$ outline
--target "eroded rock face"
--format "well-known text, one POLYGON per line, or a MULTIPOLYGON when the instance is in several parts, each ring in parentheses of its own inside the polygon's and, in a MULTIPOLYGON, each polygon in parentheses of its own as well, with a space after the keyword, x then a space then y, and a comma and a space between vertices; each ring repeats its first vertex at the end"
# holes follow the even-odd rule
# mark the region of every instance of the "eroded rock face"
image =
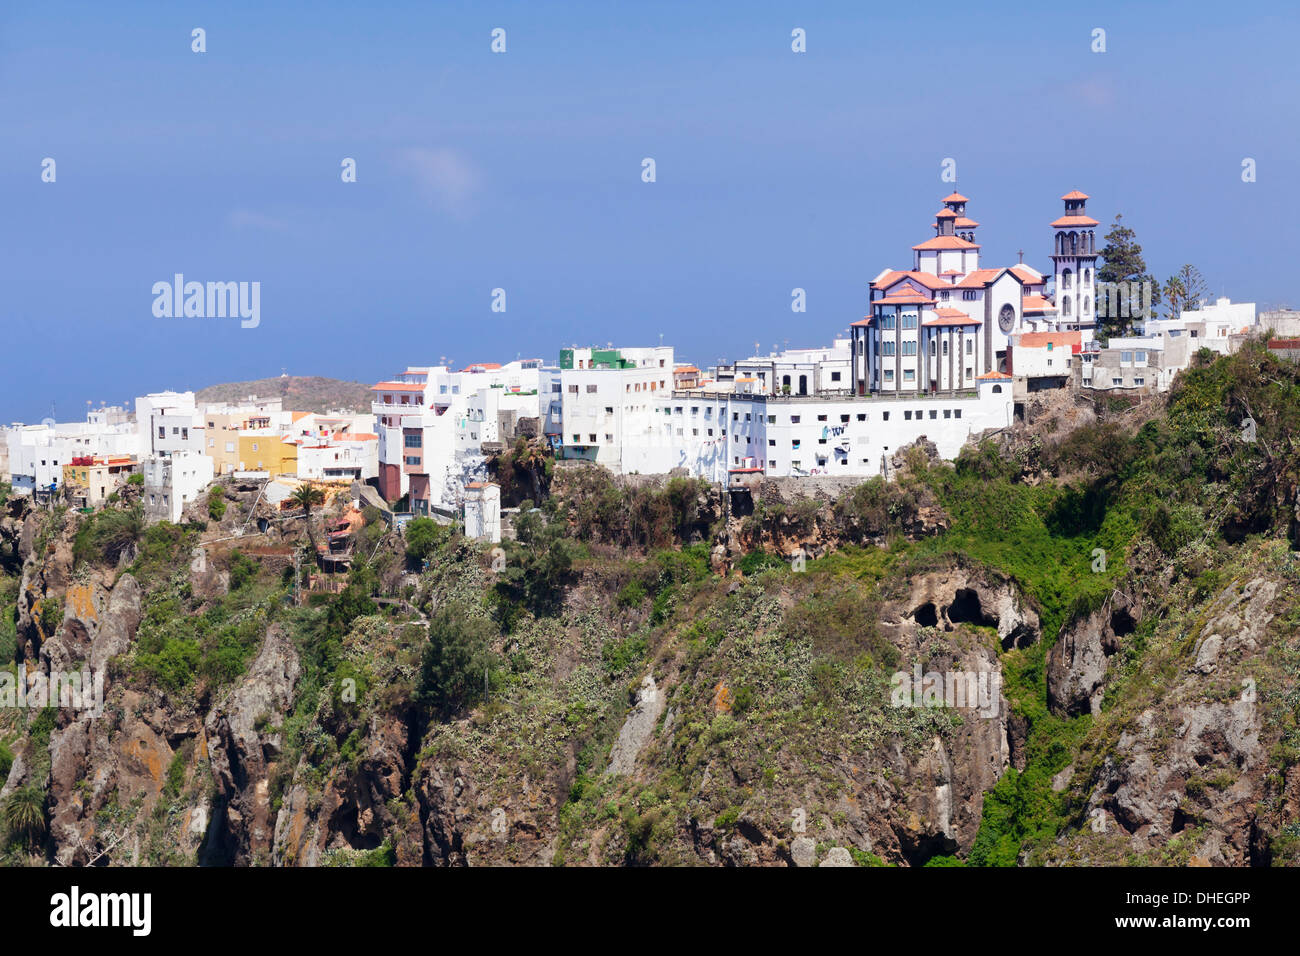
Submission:
POLYGON ((1259 840, 1261 801, 1269 768, 1268 748, 1261 743, 1263 714, 1253 680, 1240 677, 1253 673, 1249 663, 1259 654, 1274 616, 1270 608, 1278 592, 1277 582, 1257 577, 1241 587, 1230 586, 1212 600, 1201 632, 1186 658, 1182 673, 1165 688, 1158 708, 1148 708, 1127 723, 1088 787, 1088 811, 1102 833, 1109 827, 1124 836, 1133 851, 1157 850, 1181 835, 1194 835, 1193 863, 1235 866, 1267 863, 1267 840, 1259 840))
POLYGON ((300 661, 295 647, 279 626, 271 625, 259 653, 246 674, 207 715, 204 727, 209 744, 219 806, 213 821, 212 845, 209 852, 216 852, 237 865, 270 860, 274 833, 271 815, 270 776, 280 751, 279 728, 292 705, 294 689, 300 674, 300 661))
POLYGON ((1030 607, 1010 580, 994 572, 957 567, 950 570, 934 571, 917 577, 911 582, 910 617, 918 625, 952 631, 957 623, 996 628, 1003 649, 1028 646, 1041 638, 1041 626, 1038 614, 1030 607))
POLYGON ((1063 716, 1100 713, 1109 658, 1122 647, 1123 640, 1134 628, 1143 615, 1141 609, 1130 596, 1117 591, 1098 609, 1067 623, 1049 653, 1047 664, 1048 703, 1053 712, 1063 716))

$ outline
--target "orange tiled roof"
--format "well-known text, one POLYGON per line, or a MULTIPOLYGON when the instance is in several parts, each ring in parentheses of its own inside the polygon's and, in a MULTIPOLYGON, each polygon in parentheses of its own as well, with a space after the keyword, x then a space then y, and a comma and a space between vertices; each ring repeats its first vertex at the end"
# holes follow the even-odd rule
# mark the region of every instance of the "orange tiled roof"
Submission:
POLYGON ((977 377, 977 380, 1005 380, 1013 378, 1010 374, 995 371, 991 371, 983 374, 977 377))
POLYGON ((983 288, 999 276, 998 275, 1005 270, 997 268, 972 270, 961 282, 957 283, 956 288, 983 288))
POLYGON ((1021 265, 1010 267, 1009 271, 1018 277, 1024 283, 1030 285, 1040 284, 1045 282, 1045 278, 1037 275, 1021 265))
POLYGON ((373 386, 369 390, 380 391, 390 391, 399 392, 403 391, 414 392, 422 392, 427 387, 423 384, 412 384, 392 382, 383 382, 373 386))
POLYGON ((1038 332, 1022 333, 1019 337, 1018 346, 1023 347, 1040 347, 1050 344, 1055 346, 1076 345, 1081 344, 1081 334, 1078 330, 1068 332, 1038 332))
POLYGON ((1054 228, 1081 227, 1085 226, 1090 227, 1099 225, 1098 221, 1090 217, 1083 215, 1075 215, 1071 216, 1063 216, 1053 221, 1050 226, 1054 228))
POLYGON ((1027 313, 1052 312, 1056 312, 1056 307, 1043 296, 1031 295, 1022 298, 1022 312, 1027 313))
POLYGON ((969 202, 968 198, 957 192, 954 192, 940 201, 946 203, 969 202))
POLYGON ((917 283, 931 289, 950 288, 951 284, 942 280, 934 274, 920 271, 891 271, 870 285, 875 288, 887 290, 904 279, 911 279, 917 283))
POLYGON ((933 304, 933 299, 925 295, 909 290, 909 291, 887 296, 881 299, 875 300, 872 305, 933 304))
POLYGON ((1072 190, 1060 198, 1063 200, 1086 200, 1091 197, 1078 190, 1072 190))
POLYGON ((965 249, 975 249, 980 248, 978 244, 967 241, 955 236, 939 236, 913 246, 913 250, 942 250, 965 249))
POLYGON ((958 218, 956 213, 945 207, 944 209, 935 214, 936 218, 951 218, 955 219, 958 218))
POLYGON ((959 310, 950 308, 940 308, 935 310, 935 314, 940 318, 922 323, 925 326, 930 327, 966 325, 981 325, 980 321, 959 310))
POLYGON ((959 228, 974 228, 979 226, 978 222, 965 217, 958 217, 955 221, 954 225, 959 228))

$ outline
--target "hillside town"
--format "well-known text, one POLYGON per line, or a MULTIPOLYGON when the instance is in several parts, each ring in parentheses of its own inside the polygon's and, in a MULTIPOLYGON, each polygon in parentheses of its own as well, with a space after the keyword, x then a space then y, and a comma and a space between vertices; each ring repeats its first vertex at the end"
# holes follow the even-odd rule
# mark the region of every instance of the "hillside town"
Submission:
POLYGON ((234 402, 200 402, 193 391, 157 391, 138 397, 133 406, 89 409, 84 421, 16 423, 2 429, 0 474, 16 495, 93 511, 134 482, 149 519, 177 522, 219 477, 260 484, 259 497, 287 508, 303 483, 367 494, 400 514, 463 520, 486 538, 500 540, 500 497, 487 463, 521 437, 545 443, 557 460, 594 462, 617 474, 685 474, 721 483, 746 477, 887 476, 892 453, 923 438, 951 460, 968 440, 1022 420, 1027 397, 1046 390, 1143 395, 1166 391, 1202 348, 1225 355, 1267 330, 1278 353, 1291 357, 1300 346, 1300 311, 1257 311, 1253 303, 1202 300, 1163 318, 1134 308, 1131 335, 1099 335, 1108 310, 1125 309, 1141 297, 1098 280, 1097 220, 1087 214, 1088 195, 1075 189, 1061 196, 1064 207, 1044 232, 1052 269, 985 264, 966 195, 946 195, 930 226, 934 235, 913 245, 904 269, 884 268, 870 282, 865 314, 825 346, 788 349, 703 368, 677 359, 673 346, 564 347, 553 365, 541 359, 475 363, 461 368, 413 364, 373 386, 370 411, 310 412, 285 408, 282 399, 253 396, 234 402))

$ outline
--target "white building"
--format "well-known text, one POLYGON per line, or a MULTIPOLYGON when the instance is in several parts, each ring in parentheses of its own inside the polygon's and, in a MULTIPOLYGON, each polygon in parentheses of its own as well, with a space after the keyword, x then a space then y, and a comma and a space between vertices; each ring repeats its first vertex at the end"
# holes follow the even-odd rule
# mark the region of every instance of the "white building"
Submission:
POLYGON ((946 197, 932 225, 936 236, 914 246, 910 270, 883 270, 871 283, 868 315, 851 326, 852 390, 856 395, 930 395, 972 392, 983 375, 991 371, 1005 372, 1012 336, 1020 333, 1079 331, 1083 342, 1091 341, 1095 327, 1095 228, 1099 223, 1085 214, 1086 195, 1074 190, 1064 195, 1065 215, 1052 222, 1055 298, 1047 297, 1047 276, 1023 264, 999 268, 982 268, 979 261, 980 245, 974 240, 978 223, 966 217, 967 198, 956 192, 946 197))
POLYGON ((899 448, 923 436, 935 443, 941 456, 952 459, 973 434, 1011 424, 1012 404, 1011 375, 986 372, 970 394, 919 396, 852 396, 840 395, 774 396, 757 393, 678 392, 663 409, 667 444, 672 451, 669 467, 686 467, 692 474, 721 482, 730 472, 759 471, 771 477, 829 475, 867 477, 883 473, 884 462, 899 448))
POLYGON ((177 522, 185 506, 196 499, 213 479, 215 472, 214 459, 206 453, 204 413, 196 406, 193 392, 165 391, 136 398, 136 416, 139 433, 138 453, 144 478, 143 498, 146 514, 152 518, 177 522))
POLYGON ((378 477, 378 437, 374 434, 355 434, 304 441, 297 449, 297 477, 303 480, 326 481, 364 481, 378 477))
POLYGON ((488 482, 471 482, 466 485, 463 502, 464 526, 466 537, 475 540, 483 540, 498 544, 501 540, 500 499, 500 487, 494 483, 488 482))
POLYGON ((101 410, 90 414, 85 422, 59 423, 48 422, 37 425, 16 425, 5 432, 8 457, 8 478, 16 494, 55 494, 62 488, 64 466, 70 464, 73 458, 96 457, 122 457, 136 454, 140 442, 135 424, 102 414, 101 410))
POLYGON ((664 429, 663 402, 671 398, 674 384, 673 348, 665 347, 591 349, 573 348, 561 350, 559 371, 547 377, 552 391, 545 421, 558 458, 597 461, 616 473, 655 473, 667 471, 674 456, 673 435, 664 429))
POLYGON ((141 464, 144 477, 143 501, 146 515, 155 519, 179 522, 183 508, 201 495, 214 478, 213 459, 199 451, 186 450, 166 454, 152 455, 141 464))
POLYGON ((186 451, 204 453, 205 418, 196 405, 194 393, 190 391, 181 393, 166 391, 147 395, 136 399, 136 419, 139 429, 139 444, 138 453, 141 460, 153 455, 166 455, 186 451))
POLYGON ((390 502, 408 494, 412 512, 427 513, 432 508, 458 508, 463 491, 462 477, 482 468, 482 442, 500 441, 499 422, 504 418, 538 417, 541 413, 540 399, 541 361, 533 359, 504 364, 479 363, 455 372, 444 366, 411 367, 393 379, 373 386, 375 426, 378 437, 378 474, 380 493, 390 502))

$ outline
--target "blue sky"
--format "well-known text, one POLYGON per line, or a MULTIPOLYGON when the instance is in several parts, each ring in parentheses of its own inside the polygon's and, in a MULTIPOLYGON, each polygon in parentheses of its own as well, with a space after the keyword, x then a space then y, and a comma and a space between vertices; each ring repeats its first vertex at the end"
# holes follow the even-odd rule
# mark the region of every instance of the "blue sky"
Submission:
POLYGON ((1283 4, 897 4, 884 12, 867 3, 533 3, 6 3, 0 9, 0 282, 4 292, 0 421, 79 417, 87 400, 119 402, 142 392, 291 373, 376 381, 405 365, 556 357, 562 344, 668 344, 701 365, 763 347, 823 344, 863 314, 868 282, 884 267, 906 267, 951 185, 940 181, 941 160, 952 157, 989 265, 1025 262, 1045 270, 1060 194, 1080 187, 1105 226, 1121 211, 1159 277, 1190 261, 1232 299, 1300 305, 1293 293, 1300 64, 1291 48, 1298 14, 1283 4), (194 280, 261 282, 261 326, 242 330, 234 319, 155 319, 151 286, 179 272, 194 280), (791 288, 807 289, 807 313, 791 314, 791 288), (358 183, 341 183, 342 158, 357 160, 358 183), (792 28, 807 31, 807 54, 790 52, 792 28), (1257 160, 1258 182, 1241 182, 1242 158, 1257 160), (206 29, 207 53, 190 51, 192 28, 206 29), (494 27, 506 29, 507 53, 490 52, 494 27), (641 182, 642 158, 656 159, 657 182, 641 182), (1090 52, 1093 28, 1106 29, 1106 53, 1090 52), (507 312, 491 312, 491 290, 505 288, 507 312), (41 182, 43 158, 56 159, 57 182, 41 182))

